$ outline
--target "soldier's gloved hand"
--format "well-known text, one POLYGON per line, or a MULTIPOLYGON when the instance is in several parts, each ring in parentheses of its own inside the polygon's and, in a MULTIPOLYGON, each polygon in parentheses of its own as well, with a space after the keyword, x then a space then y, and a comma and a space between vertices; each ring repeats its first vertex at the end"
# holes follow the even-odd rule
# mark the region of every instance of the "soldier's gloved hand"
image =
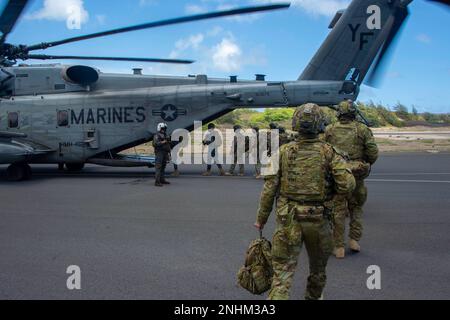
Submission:
POLYGON ((265 226, 266 225, 262 225, 257 222, 254 224, 254 227, 259 230, 263 230, 265 226))

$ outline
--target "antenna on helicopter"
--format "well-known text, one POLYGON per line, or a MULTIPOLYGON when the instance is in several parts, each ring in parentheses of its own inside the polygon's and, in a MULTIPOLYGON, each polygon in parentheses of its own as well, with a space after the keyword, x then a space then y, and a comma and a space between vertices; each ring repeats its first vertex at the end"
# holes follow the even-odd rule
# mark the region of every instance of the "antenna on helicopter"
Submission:
POLYGON ((97 60, 120 61, 147 62, 182 64, 190 64, 195 62, 191 60, 169 59, 145 58, 115 57, 73 56, 63 56, 36 54, 28 54, 32 51, 45 49, 65 44, 129 32, 160 27, 210 19, 231 16, 284 9, 290 7, 290 3, 284 3, 256 6, 252 6, 208 13, 187 16, 142 24, 74 37, 52 42, 45 42, 29 46, 25 45, 13 45, 5 42, 9 34, 13 29, 30 0, 9 0, 0 17, 0 31, 2 32, 0 40, 0 65, 10 66, 15 64, 17 60, 26 60, 30 59, 45 60, 67 59, 80 60, 97 60))

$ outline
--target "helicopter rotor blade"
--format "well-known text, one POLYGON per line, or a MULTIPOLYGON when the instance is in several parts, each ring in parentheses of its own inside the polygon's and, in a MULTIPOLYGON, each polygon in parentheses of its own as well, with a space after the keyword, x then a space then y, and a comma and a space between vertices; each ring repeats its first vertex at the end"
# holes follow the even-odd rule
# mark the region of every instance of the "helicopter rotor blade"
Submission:
POLYGON ((69 56, 45 55, 31 54, 26 56, 26 59, 45 60, 94 60, 117 61, 121 61, 144 62, 158 63, 177 64, 191 64, 195 62, 192 60, 167 59, 149 58, 142 58, 120 57, 107 57, 85 56, 69 56))
POLYGON ((395 19, 387 38, 367 78, 366 84, 372 87, 376 87, 380 84, 383 74, 384 66, 390 59, 390 57, 399 38, 404 24, 409 16, 409 9, 406 7, 398 7, 394 14, 395 19))
MULTIPOLYGON (((394 14, 394 23, 390 30, 387 38, 367 78, 366 84, 373 87, 377 87, 381 83, 382 76, 384 69, 384 65, 390 60, 389 58, 394 48, 396 43, 400 37, 401 32, 404 24, 408 18, 410 13, 409 9, 406 7, 398 7, 394 14)), ((433 2, 450 6, 450 0, 426 0, 429 2, 433 2)))
POLYGON ((260 12, 276 10, 282 9, 290 7, 290 3, 281 3, 277 4, 258 6, 253 6, 234 9, 194 15, 171 19, 153 22, 127 27, 116 29, 80 36, 74 37, 53 42, 37 44, 27 47, 27 51, 31 51, 45 49, 69 43, 107 36, 140 30, 185 23, 222 17, 260 12))
POLYGON ((1 43, 3 43, 8 35, 13 29, 18 20, 29 1, 27 0, 9 0, 4 9, 0 17, 0 32, 2 33, 1 38, 1 43))

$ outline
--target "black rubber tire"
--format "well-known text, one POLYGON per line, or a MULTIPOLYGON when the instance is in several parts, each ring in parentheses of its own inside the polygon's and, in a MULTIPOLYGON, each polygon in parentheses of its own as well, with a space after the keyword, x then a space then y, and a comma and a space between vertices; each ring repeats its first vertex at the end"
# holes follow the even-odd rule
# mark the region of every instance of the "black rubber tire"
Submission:
POLYGON ((30 166, 28 164, 24 164, 25 172, 24 180, 31 180, 32 176, 32 170, 30 166))
POLYGON ((26 164, 11 164, 7 169, 7 180, 10 181, 15 182, 22 181, 26 179, 29 166, 26 164))
POLYGON ((68 171, 71 172, 79 172, 83 170, 85 165, 84 163, 66 163, 65 165, 68 171))

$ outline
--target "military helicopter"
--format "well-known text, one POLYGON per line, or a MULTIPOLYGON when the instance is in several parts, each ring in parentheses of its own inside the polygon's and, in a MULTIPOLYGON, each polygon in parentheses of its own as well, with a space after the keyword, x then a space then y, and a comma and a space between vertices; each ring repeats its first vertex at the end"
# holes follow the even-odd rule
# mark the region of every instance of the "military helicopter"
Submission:
MULTIPOLYGON (((147 158, 130 158, 119 154, 124 150, 152 140, 158 123, 163 121, 169 124, 169 131, 181 128, 192 130, 194 121, 209 122, 238 108, 292 107, 308 102, 312 102, 325 106, 337 104, 345 99, 357 100, 360 87, 367 75, 370 83, 379 77, 379 68, 409 13, 408 6, 413 0, 353 0, 347 9, 336 13, 330 25, 330 34, 299 78, 294 81, 266 81, 265 75, 257 75, 255 80, 240 80, 235 76, 225 79, 209 78, 205 75, 180 77, 146 76, 137 70, 132 74, 108 74, 91 67, 80 65, 16 65, 18 60, 52 60, 56 59, 105 60, 192 64, 191 60, 114 57, 58 56, 30 53, 65 44, 128 32, 208 19, 288 8, 289 4, 283 3, 248 7, 195 15, 149 23, 32 45, 15 45, 5 42, 29 2, 25 0, 9 0, 0 17, 0 137, 0 164, 8 164, 7 179, 14 181, 29 179, 32 173, 29 164, 56 164, 71 171, 81 171, 86 163, 110 166, 147 166, 152 164, 152 160, 147 158)), ((436 2, 449 3, 442 0, 436 2)))

